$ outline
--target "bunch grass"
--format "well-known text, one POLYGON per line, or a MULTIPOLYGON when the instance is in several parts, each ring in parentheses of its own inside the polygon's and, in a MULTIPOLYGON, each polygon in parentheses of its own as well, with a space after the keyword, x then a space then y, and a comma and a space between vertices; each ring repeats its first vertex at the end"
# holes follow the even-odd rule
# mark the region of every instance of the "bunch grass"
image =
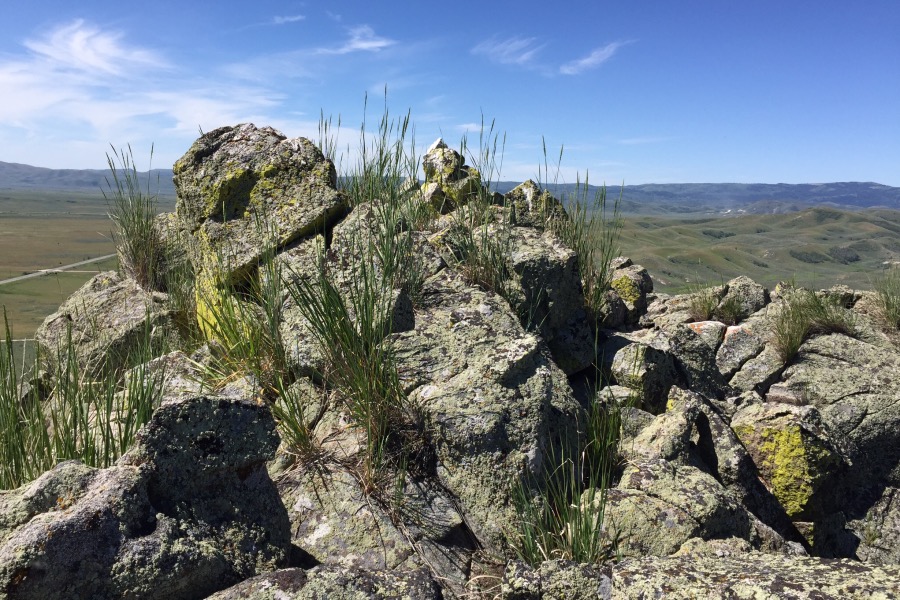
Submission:
POLYGON ((780 310, 775 317, 772 328, 772 342, 780 359, 787 364, 795 358, 804 342, 814 335, 837 333, 855 337, 859 335, 853 313, 841 304, 840 298, 835 295, 820 294, 804 289, 788 289, 784 298, 780 310))

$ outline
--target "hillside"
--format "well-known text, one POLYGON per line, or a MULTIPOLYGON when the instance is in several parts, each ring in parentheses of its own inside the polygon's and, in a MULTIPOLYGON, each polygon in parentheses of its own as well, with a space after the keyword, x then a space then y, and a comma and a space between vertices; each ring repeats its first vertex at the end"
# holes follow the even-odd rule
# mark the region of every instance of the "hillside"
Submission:
MULTIPOLYGON (((78 169, 53 169, 0 161, 0 190, 56 190, 94 192, 100 189, 105 189, 107 179, 112 179, 109 169, 98 170, 78 169)), ((152 191, 168 196, 175 194, 171 169, 154 169, 149 172, 152 191)), ((146 182, 147 172, 140 172, 142 181, 146 182)))
MULTIPOLYGON (((621 194, 621 209, 624 214, 638 215, 743 214, 773 214, 797 211, 818 206, 826 206, 847 210, 870 208, 900 209, 900 188, 868 182, 839 182, 819 184, 768 184, 700 183, 627 185, 622 188, 608 186, 610 200, 621 194)), ((110 174, 108 170, 50 169, 0 161, 0 189, 21 190, 42 190, 94 191, 104 188, 110 174)), ((166 197, 175 193, 171 169, 155 169, 150 171, 151 189, 166 197)), ((551 184, 547 188, 556 195, 561 196, 572 192, 573 185, 551 184)), ((501 193, 506 193, 521 182, 515 181, 500 181, 491 186, 501 193)), ((588 197, 592 199, 599 187, 589 186, 588 197)))
POLYGON ((794 279, 803 285, 845 284, 858 289, 870 289, 872 275, 900 258, 900 211, 871 209, 856 211, 837 210, 830 208, 811 208, 788 215, 780 214, 746 215, 732 217, 675 219, 657 216, 640 216, 625 219, 621 240, 622 253, 637 258, 652 273, 658 290, 678 290, 694 282, 718 283, 740 275, 746 275, 765 285, 773 286, 780 280, 794 279))

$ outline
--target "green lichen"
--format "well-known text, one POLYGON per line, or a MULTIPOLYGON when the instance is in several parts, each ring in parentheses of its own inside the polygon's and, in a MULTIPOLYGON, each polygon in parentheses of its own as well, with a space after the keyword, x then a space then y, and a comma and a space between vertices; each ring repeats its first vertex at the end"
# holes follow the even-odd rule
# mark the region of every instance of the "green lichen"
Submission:
POLYGON ((623 301, 633 304, 639 300, 641 295, 641 291, 638 285, 632 279, 625 275, 613 280, 611 286, 618 294, 623 301))
POLYGON ((828 449, 821 446, 798 425, 790 425, 779 428, 757 428, 751 425, 741 425, 734 428, 735 433, 744 444, 750 447, 756 446, 756 451, 760 458, 758 466, 770 485, 772 492, 792 518, 802 515, 811 498, 827 475, 829 467, 836 459, 828 449))

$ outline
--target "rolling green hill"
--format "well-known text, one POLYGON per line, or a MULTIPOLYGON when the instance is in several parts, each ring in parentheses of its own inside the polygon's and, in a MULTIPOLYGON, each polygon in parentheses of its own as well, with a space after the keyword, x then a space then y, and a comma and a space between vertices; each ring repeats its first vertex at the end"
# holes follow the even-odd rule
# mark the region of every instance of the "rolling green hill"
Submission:
POLYGON ((858 289, 870 289, 872 276, 900 259, 900 211, 882 210, 842 211, 829 208, 815 208, 787 214, 749 215, 730 217, 677 219, 649 216, 626 218, 621 239, 622 253, 648 268, 658 290, 667 291, 679 290, 692 283, 720 283, 738 275, 746 275, 770 288, 780 280, 795 279, 797 283, 817 287, 845 284, 858 289))

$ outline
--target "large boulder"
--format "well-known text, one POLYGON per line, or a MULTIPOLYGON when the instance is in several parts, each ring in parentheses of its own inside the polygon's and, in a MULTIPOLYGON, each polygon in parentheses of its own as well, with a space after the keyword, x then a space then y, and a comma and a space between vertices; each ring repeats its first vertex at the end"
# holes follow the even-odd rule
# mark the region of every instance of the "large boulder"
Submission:
POLYGON ((836 438, 845 441, 849 446, 854 467, 848 475, 844 509, 852 505, 854 500, 867 506, 876 499, 869 492, 877 493, 879 485, 900 486, 900 390, 900 354, 892 347, 874 339, 861 340, 838 334, 816 336, 803 344, 792 365, 783 372, 781 382, 807 404, 816 408, 836 438))
POLYGON ((437 456, 437 475, 442 484, 458 498, 463 515, 480 541, 492 548, 504 548, 506 535, 515 530, 517 521, 511 499, 513 491, 522 479, 537 481, 548 467, 549 455, 562 439, 577 443, 582 412, 563 373, 553 362, 540 338, 525 331, 507 303, 495 294, 469 284, 450 270, 443 270, 425 283, 413 330, 390 336, 404 387, 429 424, 437 456))
POLYGON ((104 367, 113 370, 131 366, 148 357, 138 351, 152 352, 161 348, 174 331, 165 300, 165 295, 146 291, 134 280, 122 277, 114 272, 103 272, 94 276, 63 303, 57 311, 46 318, 35 334, 40 355, 52 373, 67 361, 66 353, 70 347, 77 365, 82 373, 95 373, 104 367))
POLYGON ((290 536, 288 517, 264 465, 273 456, 278 442, 271 413, 263 404, 212 397, 197 397, 162 405, 138 435, 137 445, 110 469, 92 469, 74 461, 64 462, 23 488, 0 493, 0 587, 8 598, 45 600, 77 598, 200 598, 254 575, 283 566, 289 556, 290 536))
POLYGON ((313 143, 304 138, 287 139, 283 134, 269 127, 259 129, 250 123, 217 129, 202 135, 174 165, 174 179, 178 198, 176 212, 182 228, 194 237, 189 249, 197 278, 196 289, 198 322, 207 335, 214 335, 223 306, 217 290, 226 285, 247 286, 255 279, 257 266, 262 258, 303 237, 323 232, 348 209, 346 198, 336 188, 336 174, 334 166, 313 143))
POLYGON ((731 420, 731 427, 752 456, 763 477, 778 500, 793 519, 813 516, 815 509, 815 496, 821 490, 828 492, 827 481, 838 475, 847 464, 845 453, 826 425, 822 421, 818 411, 812 407, 802 407, 768 402, 759 404, 752 404, 739 410, 731 420))

